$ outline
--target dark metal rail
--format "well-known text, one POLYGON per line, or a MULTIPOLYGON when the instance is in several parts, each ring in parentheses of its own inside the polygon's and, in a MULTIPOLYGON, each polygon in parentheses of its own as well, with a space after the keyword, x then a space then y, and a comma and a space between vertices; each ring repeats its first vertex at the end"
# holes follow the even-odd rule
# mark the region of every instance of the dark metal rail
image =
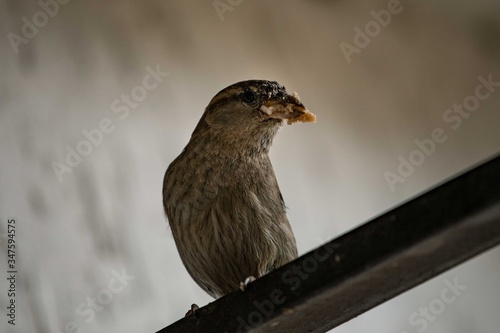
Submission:
POLYGON ((453 179, 300 257, 292 262, 250 284, 246 292, 236 291, 198 310, 195 317, 184 318, 159 331, 158 333, 233 332, 325 332, 363 313, 372 308, 500 243, 500 156, 453 179))

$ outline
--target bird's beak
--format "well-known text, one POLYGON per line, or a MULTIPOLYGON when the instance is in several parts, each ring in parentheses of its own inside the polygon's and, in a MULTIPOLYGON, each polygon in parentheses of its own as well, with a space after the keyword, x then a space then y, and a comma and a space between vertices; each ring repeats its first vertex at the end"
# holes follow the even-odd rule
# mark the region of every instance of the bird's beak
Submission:
POLYGON ((290 95, 288 95, 283 99, 273 99, 266 102, 261 106, 260 110, 264 113, 267 118, 270 118, 286 120, 289 125, 295 122, 316 122, 316 116, 308 110, 305 107, 300 100, 296 92, 295 92, 290 95))

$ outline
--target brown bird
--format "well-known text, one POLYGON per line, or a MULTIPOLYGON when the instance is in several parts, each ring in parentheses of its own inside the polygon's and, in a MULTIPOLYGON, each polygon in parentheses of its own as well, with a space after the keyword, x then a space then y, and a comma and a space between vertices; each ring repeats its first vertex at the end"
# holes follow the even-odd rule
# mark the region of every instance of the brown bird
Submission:
POLYGON ((170 165, 165 174, 163 190, 163 203, 178 251, 184 265, 191 276, 199 286, 214 298, 218 298, 237 289, 242 281, 250 277, 257 278, 297 258, 296 242, 286 214, 286 208, 268 155, 273 139, 285 120, 290 124, 297 121, 314 122, 317 118, 306 109, 295 93, 289 94, 284 87, 273 81, 250 80, 234 84, 220 91, 210 102, 195 129, 189 142, 182 152, 170 165))

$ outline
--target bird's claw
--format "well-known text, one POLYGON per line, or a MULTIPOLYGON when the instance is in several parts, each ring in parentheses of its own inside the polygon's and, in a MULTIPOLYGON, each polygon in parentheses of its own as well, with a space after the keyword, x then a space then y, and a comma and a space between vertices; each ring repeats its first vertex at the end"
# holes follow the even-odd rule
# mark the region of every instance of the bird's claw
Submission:
POLYGON ((195 304, 193 304, 192 303, 191 308, 185 315, 185 317, 188 317, 192 316, 196 317, 196 312, 199 308, 199 306, 195 304))
POLYGON ((243 291, 245 291, 250 283, 254 282, 257 279, 253 276, 250 276, 246 278, 244 282, 240 282, 240 289, 243 291))

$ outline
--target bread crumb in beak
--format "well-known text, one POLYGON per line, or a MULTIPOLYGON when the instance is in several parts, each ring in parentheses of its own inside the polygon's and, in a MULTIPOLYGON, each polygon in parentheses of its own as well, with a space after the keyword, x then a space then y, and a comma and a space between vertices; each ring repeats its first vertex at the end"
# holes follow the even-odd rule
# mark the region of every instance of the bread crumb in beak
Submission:
POLYGON ((306 109, 300 116, 293 118, 287 119, 287 124, 290 125, 296 122, 309 122, 316 123, 317 119, 315 115, 313 113, 306 109))
POLYGON ((294 92, 284 101, 271 101, 266 104, 261 105, 260 110, 269 118, 287 120, 287 124, 290 125, 296 122, 316 122, 316 116, 304 107, 297 93, 298 92, 294 92))
POLYGON ((308 110, 303 108, 302 106, 298 106, 291 104, 286 104, 285 106, 281 104, 274 104, 269 106, 263 105, 261 106, 260 110, 264 113, 270 118, 280 119, 287 120, 287 124, 290 125, 296 122, 316 122, 316 116, 308 110))

